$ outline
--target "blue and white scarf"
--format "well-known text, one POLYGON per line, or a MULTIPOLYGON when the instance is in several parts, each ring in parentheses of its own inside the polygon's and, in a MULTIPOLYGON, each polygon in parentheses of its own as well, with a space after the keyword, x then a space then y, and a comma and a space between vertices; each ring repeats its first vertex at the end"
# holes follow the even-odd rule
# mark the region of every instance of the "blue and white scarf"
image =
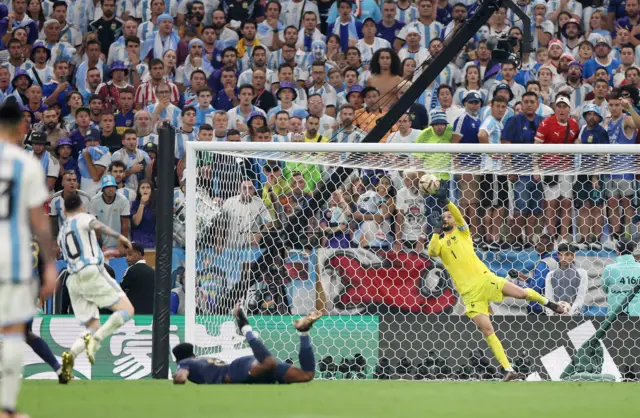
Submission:
MULTIPOLYGON (((109 153, 109 149, 104 146, 96 146, 92 147, 89 147, 89 154, 91 158, 94 163, 104 156, 104 155, 109 153)), ((78 167, 82 178, 92 178, 87 166, 87 162, 85 160, 84 153, 80 153, 80 155, 78 158, 78 167)))
POLYGON ((158 32, 156 32, 144 42, 141 53, 141 57, 146 57, 149 53, 149 52, 153 50, 154 58, 161 59, 163 58, 165 52, 169 50, 177 50, 180 39, 179 35, 173 31, 164 41, 158 32))

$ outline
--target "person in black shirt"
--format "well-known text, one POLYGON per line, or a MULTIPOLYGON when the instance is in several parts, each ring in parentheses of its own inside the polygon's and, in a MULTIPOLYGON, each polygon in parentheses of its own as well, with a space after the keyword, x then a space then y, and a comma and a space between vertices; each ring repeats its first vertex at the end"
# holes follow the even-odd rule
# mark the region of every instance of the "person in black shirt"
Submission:
POLYGON ((258 107, 266 113, 278 104, 272 93, 265 88, 266 80, 266 74, 264 70, 260 69, 253 70, 252 79, 252 85, 254 89, 254 98, 252 101, 253 105, 258 107))
POLYGON ((127 250, 126 257, 127 262, 130 267, 126 271, 121 283, 122 290, 126 293, 135 309, 138 314, 143 315, 152 315, 153 311, 155 280, 155 270, 151 267, 147 265, 144 259, 144 248, 140 243, 132 242, 131 248, 127 250))
POLYGON ((115 127, 115 117, 113 113, 106 110, 102 112, 101 117, 100 125, 102 133, 101 134, 101 145, 105 146, 109 148, 109 152, 113 154, 113 153, 122 148, 122 139, 121 135, 116 132, 115 127))
POLYGON ((89 24, 88 30, 91 32, 96 32, 101 46, 102 52, 105 56, 108 56, 110 47, 122 34, 123 21, 115 16, 115 0, 100 0, 103 16, 99 19, 95 20, 89 24))
POLYGON ((230 22, 234 20, 238 22, 245 22, 249 20, 255 21, 259 23, 264 20, 265 12, 260 0, 222 0, 220 3, 220 9, 224 11, 228 22, 230 22))

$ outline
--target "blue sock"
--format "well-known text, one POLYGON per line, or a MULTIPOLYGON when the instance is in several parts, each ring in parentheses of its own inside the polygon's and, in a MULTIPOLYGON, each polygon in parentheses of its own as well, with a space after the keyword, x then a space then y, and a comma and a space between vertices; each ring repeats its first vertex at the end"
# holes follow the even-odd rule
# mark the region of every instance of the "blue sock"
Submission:
POLYGON ((310 336, 306 335, 301 335, 300 338, 299 361, 302 370, 306 372, 315 372, 316 364, 313 350, 311 342, 310 336))
POLYGON ((35 336, 30 336, 27 340, 28 344, 37 355, 43 360, 56 372, 60 370, 61 366, 57 360, 49 347, 45 341, 41 337, 35 336))
POLYGON ((269 351, 259 339, 250 331, 245 333, 245 336, 255 357, 261 364, 265 359, 271 355, 269 351))

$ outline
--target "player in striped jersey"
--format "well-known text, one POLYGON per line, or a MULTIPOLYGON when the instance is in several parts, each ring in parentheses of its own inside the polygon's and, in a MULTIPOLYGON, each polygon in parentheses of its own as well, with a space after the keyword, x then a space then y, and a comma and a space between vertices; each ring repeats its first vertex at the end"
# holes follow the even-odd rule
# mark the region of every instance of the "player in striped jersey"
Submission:
POLYGON ((134 309, 131 303, 120 287, 104 268, 104 255, 98 242, 97 235, 114 237, 127 248, 132 247, 129 239, 100 222, 93 216, 86 213, 79 195, 75 194, 65 198, 65 211, 67 218, 58 235, 57 240, 70 275, 67 281, 70 299, 76 318, 85 325, 87 332, 74 343, 70 351, 62 354, 64 378, 71 379, 75 358, 85 350, 90 363, 94 365, 96 352, 99 350, 101 341, 112 334, 133 316, 134 309), (100 326, 99 308, 107 308, 114 312, 105 324, 100 326))
POLYGON ((23 367, 26 325, 36 313, 35 301, 37 284, 33 279, 31 244, 32 230, 41 246, 44 263, 42 275, 41 297, 47 297, 53 293, 56 278, 52 252, 53 245, 49 225, 49 221, 43 206, 48 197, 48 191, 45 185, 43 169, 39 163, 19 146, 27 132, 23 123, 23 113, 17 106, 4 104, 0 109, 0 235, 4 239, 0 254, 0 332, 5 336, 2 347, 0 372, 2 379, 0 386, 0 418, 15 418, 25 416, 15 412, 23 367))

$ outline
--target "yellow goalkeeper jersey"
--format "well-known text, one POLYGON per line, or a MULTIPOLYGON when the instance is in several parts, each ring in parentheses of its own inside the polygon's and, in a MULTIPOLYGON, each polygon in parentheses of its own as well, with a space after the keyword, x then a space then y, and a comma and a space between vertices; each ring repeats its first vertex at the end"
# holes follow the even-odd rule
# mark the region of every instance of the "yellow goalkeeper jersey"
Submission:
POLYGON ((454 218, 457 228, 451 233, 447 234, 441 239, 438 233, 432 235, 428 248, 428 254, 432 257, 439 257, 450 275, 458 292, 463 295, 471 291, 477 286, 481 285, 484 280, 484 276, 491 274, 488 267, 483 263, 475 253, 472 240, 468 226, 464 220, 460 211, 453 203, 449 202, 446 207, 451 213, 454 218))

